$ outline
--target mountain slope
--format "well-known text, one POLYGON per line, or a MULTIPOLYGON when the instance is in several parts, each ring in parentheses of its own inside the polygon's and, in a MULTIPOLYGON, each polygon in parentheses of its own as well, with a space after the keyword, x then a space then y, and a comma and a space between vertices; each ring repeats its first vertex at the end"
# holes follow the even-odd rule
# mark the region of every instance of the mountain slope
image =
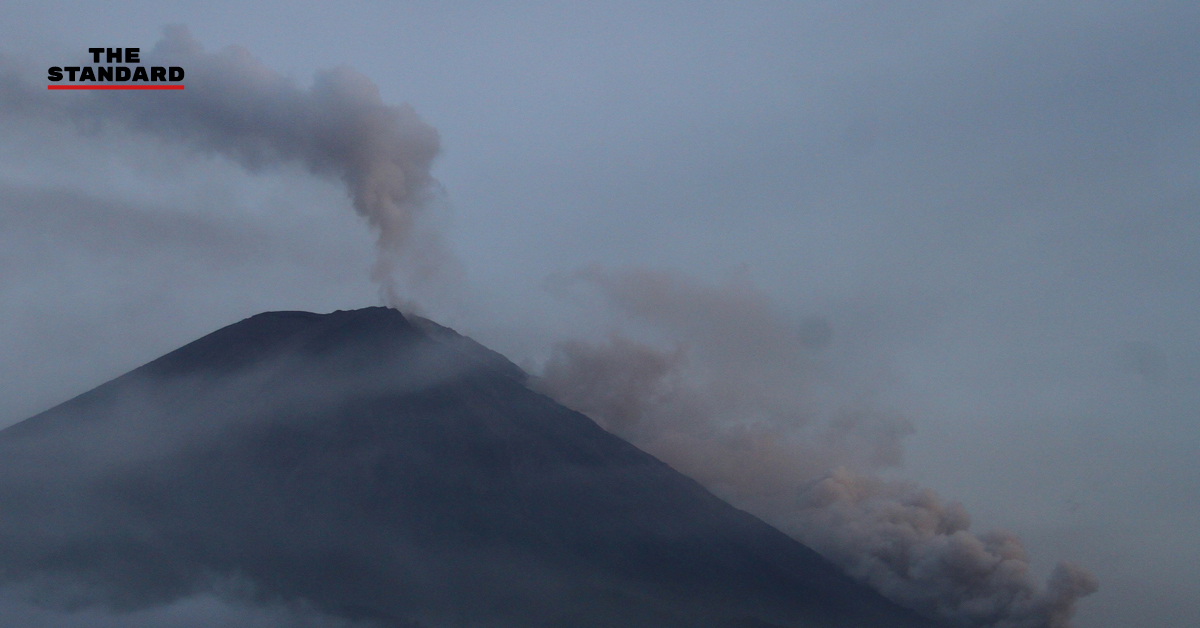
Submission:
POLYGON ((291 311, 261 314, 215 332, 0 434, 0 576, 9 582, 35 581, 125 609, 160 603, 230 580, 252 584, 244 594, 264 599, 306 600, 326 613, 393 626, 699 626, 759 628, 774 626, 916 627, 930 624, 847 578, 815 553, 762 522, 728 505, 670 467, 524 385, 525 374, 503 357, 443 327, 383 307, 321 315, 291 311))

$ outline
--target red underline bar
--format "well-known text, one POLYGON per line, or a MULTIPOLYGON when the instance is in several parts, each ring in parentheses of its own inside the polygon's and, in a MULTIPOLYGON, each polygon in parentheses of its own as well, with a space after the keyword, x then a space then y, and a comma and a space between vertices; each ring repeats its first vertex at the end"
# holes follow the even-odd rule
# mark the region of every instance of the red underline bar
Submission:
POLYGON ((185 85, 84 85, 72 84, 70 85, 47 85, 48 90, 183 90, 185 85))

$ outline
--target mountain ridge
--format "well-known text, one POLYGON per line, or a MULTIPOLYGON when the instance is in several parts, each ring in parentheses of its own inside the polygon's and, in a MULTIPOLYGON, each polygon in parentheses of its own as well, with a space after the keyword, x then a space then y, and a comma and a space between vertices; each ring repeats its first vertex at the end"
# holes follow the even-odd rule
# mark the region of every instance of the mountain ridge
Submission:
POLYGON ((9 580, 65 574, 88 583, 104 602, 128 609, 162 602, 203 588, 215 576, 247 578, 263 595, 305 600, 331 614, 399 626, 933 626, 842 574, 816 553, 747 513, 730 506, 672 468, 526 386, 526 374, 502 356, 444 326, 383 307, 322 314, 270 311, 224 327, 39 415, 1 431, 0 494, 25 507, 0 518, 0 568, 9 580), (28 476, 79 500, 37 496, 28 476), (47 480, 33 470, 47 463, 63 465, 60 478, 47 480), (39 518, 71 533, 47 534, 36 530, 39 518))

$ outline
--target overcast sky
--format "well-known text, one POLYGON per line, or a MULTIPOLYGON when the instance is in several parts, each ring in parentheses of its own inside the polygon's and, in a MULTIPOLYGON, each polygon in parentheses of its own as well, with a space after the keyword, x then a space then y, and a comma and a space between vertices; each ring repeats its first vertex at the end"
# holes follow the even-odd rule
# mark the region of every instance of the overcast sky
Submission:
MULTIPOLYGON (((597 336, 621 322, 546 290, 547 278, 593 265, 678 271, 704 283, 750 282, 793 316, 824 315, 838 343, 865 366, 889 373, 875 393, 916 425, 899 477, 915 479, 968 506, 978 529, 1006 527, 1023 537, 1039 570, 1068 558, 1095 572, 1102 589, 1080 605, 1078 627, 1173 627, 1200 623, 1200 174, 1200 4, 1193 2, 1106 2, 454 3, 237 3, 236 2, 6 3, 0 8, 0 56, 40 84, 47 66, 84 63, 88 46, 152 48, 168 24, 184 24, 207 50, 243 45, 265 66, 308 86, 319 69, 347 65, 371 78, 387 103, 408 103, 441 134, 443 151, 432 171, 445 190, 433 216, 465 270, 466 284, 455 297, 427 303, 428 314, 530 366, 545 360, 553 341, 597 336)), ((375 240, 338 183, 289 166, 250 173, 234 162, 144 135, 44 121, 6 111, 0 118, 0 427, 24 419, 216 328, 268 309, 327 311, 380 304, 369 275, 375 240)))

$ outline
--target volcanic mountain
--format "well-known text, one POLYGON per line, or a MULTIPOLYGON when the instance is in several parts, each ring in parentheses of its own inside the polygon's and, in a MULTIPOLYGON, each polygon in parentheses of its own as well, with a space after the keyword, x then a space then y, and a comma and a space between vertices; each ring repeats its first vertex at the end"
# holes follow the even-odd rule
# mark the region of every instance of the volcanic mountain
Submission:
POLYGON ((327 614, 381 626, 598 627, 796 627, 913 628, 933 625, 845 576, 818 554, 752 516, 730 506, 672 468, 526 386, 526 374, 503 357, 445 327, 383 307, 321 315, 302 312, 267 312, 228 326, 0 433, 0 576, 5 584, 35 582, 51 603, 101 603, 116 609, 150 608, 235 579, 256 600, 301 600, 327 614))

